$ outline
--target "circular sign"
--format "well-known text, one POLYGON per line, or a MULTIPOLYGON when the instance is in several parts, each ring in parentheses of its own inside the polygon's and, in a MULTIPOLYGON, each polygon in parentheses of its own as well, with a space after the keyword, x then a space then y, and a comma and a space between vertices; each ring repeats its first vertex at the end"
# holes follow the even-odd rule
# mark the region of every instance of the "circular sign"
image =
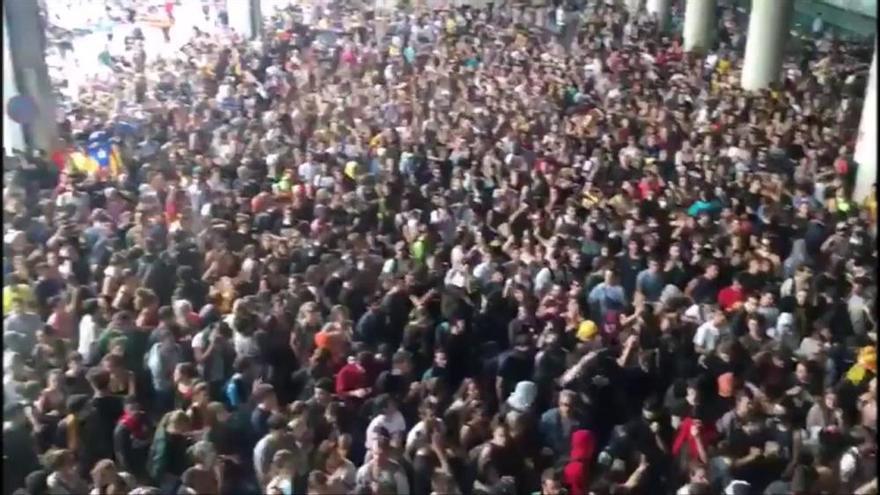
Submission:
POLYGON ((33 99, 24 95, 16 95, 8 100, 7 105, 7 115, 15 122, 19 124, 31 124, 36 118, 38 113, 38 109, 33 99))

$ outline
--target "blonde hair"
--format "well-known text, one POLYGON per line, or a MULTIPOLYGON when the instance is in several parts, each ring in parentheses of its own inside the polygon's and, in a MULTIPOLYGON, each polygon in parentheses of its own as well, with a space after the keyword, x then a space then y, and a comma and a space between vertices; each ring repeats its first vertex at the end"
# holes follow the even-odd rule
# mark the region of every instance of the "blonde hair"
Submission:
POLYGON ((295 458, 293 452, 287 449, 283 449, 276 452, 273 456, 269 472, 269 479, 275 478, 277 476, 284 470, 289 468, 292 476, 296 476, 295 458))
POLYGON ((169 413, 166 430, 171 433, 182 433, 188 431, 190 428, 191 422, 189 416, 183 411, 177 410, 169 413))

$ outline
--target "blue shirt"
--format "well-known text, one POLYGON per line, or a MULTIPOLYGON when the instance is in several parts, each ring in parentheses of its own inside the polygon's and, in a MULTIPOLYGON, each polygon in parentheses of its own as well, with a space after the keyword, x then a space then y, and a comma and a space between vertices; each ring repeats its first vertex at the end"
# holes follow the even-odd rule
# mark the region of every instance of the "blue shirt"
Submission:
POLYGON ((605 316, 609 310, 620 310, 626 305, 626 297, 622 286, 613 286, 607 285, 604 281, 591 290, 588 296, 588 302, 591 308, 599 313, 600 321, 604 321, 605 316))

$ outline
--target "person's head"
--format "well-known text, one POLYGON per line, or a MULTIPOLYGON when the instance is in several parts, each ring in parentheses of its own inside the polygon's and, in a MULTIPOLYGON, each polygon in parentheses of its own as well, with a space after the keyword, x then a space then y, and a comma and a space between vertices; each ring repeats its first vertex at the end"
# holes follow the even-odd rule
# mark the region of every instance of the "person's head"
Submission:
MULTIPOLYGON (((318 495, 329 495, 329 489, 328 485, 329 483, 328 475, 320 470, 313 470, 308 477, 308 492, 318 495)), ((279 489, 278 493, 283 494, 279 489)))
POLYGON ((618 280, 618 276, 615 270, 609 268, 605 270, 604 275, 604 282, 609 285, 616 285, 618 280))
POLYGON ((434 354, 434 365, 438 368, 445 369, 448 363, 446 351, 441 349, 437 349, 434 354))
POLYGON ((391 437, 387 430, 380 428, 380 431, 376 435, 372 447, 372 454, 380 461, 386 461, 390 458, 392 451, 391 437))
POLYGON ((291 450, 283 449, 276 452, 273 457, 271 468, 274 473, 290 476, 295 476, 296 457, 291 450))
POLYGON ((716 279, 720 273, 718 264, 713 262, 707 265, 704 275, 706 279, 712 280, 716 279))
POLYGON ((252 379, 254 374, 256 373, 256 368, 253 361, 251 357, 245 356, 237 356, 233 364, 233 368, 235 372, 240 374, 246 379, 252 379))
POLYGON ((317 381, 313 392, 315 401, 324 407, 332 401, 334 386, 332 379, 325 377, 317 381))
POLYGON ((384 415, 388 417, 394 414, 398 411, 398 406, 396 400, 391 396, 387 394, 382 394, 376 398, 376 410, 379 414, 384 415))
POLYGON ((726 322, 726 316, 723 310, 722 311, 720 308, 713 311, 712 317, 712 321, 715 326, 719 327, 723 326, 726 322))
POLYGON ((252 394, 255 401, 260 407, 271 410, 277 409, 278 403, 277 395, 273 386, 269 384, 263 383, 256 386, 252 394))
POLYGON ((500 421, 492 427, 492 435, 491 442, 495 445, 502 448, 507 446, 510 441, 510 430, 507 424, 502 421, 500 421))
POLYGON ((685 398, 686 402, 692 406, 697 405, 701 403, 700 386, 698 379, 692 379, 687 382, 686 389, 685 398))
POLYGON ((189 432, 191 427, 191 421, 188 415, 183 411, 177 410, 170 413, 166 429, 169 434, 174 434, 183 435, 189 432))
POLYGON ((522 354, 528 353, 532 347, 532 341, 530 336, 525 334, 519 334, 515 336, 513 344, 514 344, 514 350, 522 354))
POLYGON ((274 434, 278 434, 286 430, 288 425, 287 419, 283 414, 279 413, 272 413, 267 420, 267 426, 270 432, 274 434))
POLYGON ((75 474, 78 467, 74 453, 67 449, 60 449, 56 450, 51 450, 44 455, 44 463, 47 469, 52 473, 57 473, 64 475, 71 476, 75 474))
POLYGON ((563 495, 565 491, 562 477, 556 469, 548 468, 543 471, 541 478, 541 495, 563 495))
POLYGON ((561 415, 566 418, 573 417, 576 405, 577 395, 574 391, 566 389, 560 392, 558 402, 558 407, 561 415))
POLYGON ((206 406, 205 423, 206 427, 214 427, 218 425, 225 424, 231 418, 231 414, 223 403, 214 401, 216 402, 211 402, 206 406))
POLYGON ((694 463, 689 470, 689 482, 693 484, 708 484, 708 474, 706 466, 699 464, 694 463))
POLYGON ((125 398, 124 404, 124 408, 125 412, 131 415, 137 415, 143 413, 143 407, 136 397, 131 396, 125 398))
POLYGON ((650 272, 655 274, 660 272, 661 268, 661 264, 659 258, 655 257, 651 257, 649 260, 648 265, 648 269, 650 272))
POLYGON ((736 403, 735 408, 736 414, 742 418, 750 417, 754 409, 754 404, 751 392, 746 389, 742 389, 736 395, 736 403))
POLYGON ((113 460, 108 459, 104 459, 97 462, 92 469, 90 473, 93 484, 96 487, 103 487, 109 483, 118 473, 116 466, 113 460))
POLYGON ((196 367, 191 363, 178 363, 175 367, 173 374, 173 378, 176 383, 180 383, 189 384, 196 380, 198 373, 196 367))
POLYGON ((409 374, 412 370, 413 366, 412 359, 412 354, 408 351, 402 350, 398 350, 392 358, 392 364, 393 368, 403 374, 409 374))
POLYGON ((89 383, 95 392, 99 392, 104 393, 108 391, 110 382, 110 374, 106 369, 94 367, 87 372, 86 378, 89 383))
POLYGON ((58 369, 53 369, 48 372, 46 380, 47 382, 47 388, 54 390, 60 389, 62 385, 62 380, 63 374, 62 370, 58 369))
POLYGON ((746 320, 749 333, 755 336, 759 336, 762 338, 764 337, 763 322, 763 318, 758 314, 750 314, 746 320))
POLYGON ((823 406, 829 410, 833 410, 837 408, 838 404, 838 397, 836 392, 832 388, 825 391, 823 398, 823 406))
POLYGON ((67 368, 70 373, 76 375, 84 369, 84 361, 83 356, 79 353, 75 351, 71 351, 67 356, 67 368))

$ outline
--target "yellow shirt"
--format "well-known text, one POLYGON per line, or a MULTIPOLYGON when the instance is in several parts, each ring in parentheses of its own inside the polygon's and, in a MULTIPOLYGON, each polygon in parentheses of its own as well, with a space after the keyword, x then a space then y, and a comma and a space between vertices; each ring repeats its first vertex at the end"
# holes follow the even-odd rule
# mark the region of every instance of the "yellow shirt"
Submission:
POLYGON ((28 284, 19 284, 15 285, 3 286, 2 297, 2 306, 4 314, 12 311, 14 304, 21 303, 28 307, 33 307, 36 301, 33 292, 28 284))
POLYGON ((863 207, 868 211, 870 221, 874 224, 877 220, 877 201, 876 196, 873 192, 868 196, 866 197, 863 203, 863 207))
POLYGON ((448 34, 454 34, 454 33, 456 29, 456 23, 454 19, 451 18, 446 20, 446 24, 445 27, 448 34))

